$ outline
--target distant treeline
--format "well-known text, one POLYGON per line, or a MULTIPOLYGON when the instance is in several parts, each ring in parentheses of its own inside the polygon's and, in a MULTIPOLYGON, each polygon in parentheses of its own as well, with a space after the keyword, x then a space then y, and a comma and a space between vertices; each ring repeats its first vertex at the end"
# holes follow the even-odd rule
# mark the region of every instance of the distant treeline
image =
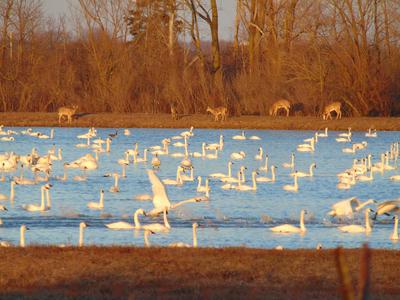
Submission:
POLYGON ((66 16, 56 20, 45 16, 42 0, 1 0, 0 5, 0 111, 56 111, 60 106, 78 104, 80 112, 169 112, 172 105, 181 113, 205 113, 207 106, 227 106, 230 115, 251 114, 265 115, 273 102, 284 97, 293 103, 292 115, 320 115, 324 106, 331 101, 342 101, 345 116, 377 115, 384 116, 400 114, 400 0, 228 0, 236 9, 232 41, 220 41, 218 35, 218 13, 216 0, 78 0, 66 16))

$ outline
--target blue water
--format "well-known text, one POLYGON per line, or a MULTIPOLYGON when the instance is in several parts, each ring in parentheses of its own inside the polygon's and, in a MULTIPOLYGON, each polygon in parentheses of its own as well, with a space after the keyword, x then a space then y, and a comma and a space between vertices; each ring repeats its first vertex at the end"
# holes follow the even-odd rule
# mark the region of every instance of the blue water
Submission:
MULTIPOLYGON (((236 246, 271 248, 281 245, 286 248, 313 248, 320 242, 325 249, 340 245, 346 247, 358 247, 365 242, 376 248, 399 248, 400 243, 394 243, 389 239, 393 226, 391 218, 383 216, 375 223, 371 235, 342 233, 336 228, 341 224, 364 224, 364 215, 356 216, 353 220, 339 221, 327 216, 330 206, 340 200, 353 196, 363 200, 372 198, 378 201, 399 198, 400 184, 389 180, 390 175, 398 174, 398 170, 374 174, 376 180, 364 183, 359 182, 349 190, 338 190, 336 174, 350 167, 354 158, 363 158, 370 152, 373 156, 373 162, 377 162, 382 152, 389 150, 390 143, 400 141, 400 132, 378 132, 378 138, 366 138, 363 132, 353 132, 353 142, 368 141, 368 148, 353 154, 346 154, 341 151, 350 144, 336 143, 335 138, 338 132, 329 131, 329 138, 320 138, 314 153, 302 153, 296 152, 296 145, 313 136, 314 131, 289 131, 247 130, 245 136, 258 135, 262 140, 232 140, 233 135, 240 134, 239 130, 218 130, 194 129, 195 134, 189 141, 189 152, 200 151, 202 142, 217 143, 221 133, 225 138, 225 147, 218 160, 207 160, 192 157, 195 175, 204 177, 213 172, 227 172, 227 163, 232 152, 245 151, 247 155, 243 161, 235 161, 232 174, 236 174, 241 165, 246 166, 247 184, 251 184, 251 172, 265 162, 253 160, 260 146, 268 152, 270 165, 277 165, 277 181, 273 183, 259 183, 255 192, 243 192, 220 189, 222 183, 217 180, 210 180, 210 201, 186 205, 171 211, 168 216, 172 229, 169 233, 151 235, 152 245, 162 246, 175 241, 192 242, 192 222, 199 222, 198 237, 199 245, 215 247, 236 246), (312 161, 318 164, 313 178, 299 178, 299 191, 295 193, 283 190, 283 185, 293 183, 293 179, 289 176, 290 170, 282 167, 282 163, 289 162, 292 151, 296 153, 296 170, 307 172, 312 161), (307 229, 306 235, 272 233, 268 228, 285 223, 298 225, 301 208, 308 211, 305 222, 307 229)), ((183 129, 131 129, 132 136, 119 135, 112 141, 111 153, 100 154, 99 169, 88 172, 88 182, 56 181, 54 176, 63 176, 63 162, 73 161, 90 151, 73 146, 86 141, 76 137, 88 131, 84 128, 55 128, 55 139, 41 140, 27 135, 16 135, 14 142, 0 142, 0 153, 13 151, 21 156, 31 152, 32 147, 36 147, 42 156, 54 145, 63 149, 63 161, 54 161, 50 182, 54 185, 51 190, 52 206, 50 211, 39 213, 27 212, 20 207, 24 204, 40 203, 40 184, 31 186, 17 186, 14 204, 3 201, 8 210, 0 212, 3 224, 0 228, 0 239, 19 244, 19 226, 24 223, 31 229, 26 234, 27 245, 77 244, 79 222, 84 221, 90 225, 85 232, 85 245, 143 245, 143 233, 139 231, 111 231, 103 225, 121 220, 131 222, 134 211, 139 208, 150 211, 153 202, 141 202, 133 199, 136 194, 151 193, 151 186, 146 173, 151 164, 130 164, 127 168, 127 178, 120 180, 120 193, 109 193, 108 189, 113 185, 113 177, 103 177, 103 174, 122 170, 116 160, 123 158, 124 150, 133 148, 134 143, 138 141, 141 157, 144 148, 154 145, 161 145, 161 139, 179 134, 183 129), (98 201, 100 188, 105 190, 105 207, 101 212, 87 209, 87 201, 98 201)), ((196 191, 197 180, 178 186, 166 186, 171 202, 179 201, 199 195, 196 191)), ((160 156, 162 164, 158 174, 161 179, 175 177, 176 169, 182 158, 160 156)), ((20 173, 18 169, 15 173, 6 173, 7 182, 0 182, 0 193, 9 194, 9 180, 20 173)), ((114 133, 116 129, 98 129, 97 137, 106 138, 109 133, 114 133)), ((142 216, 142 223, 162 222, 161 218, 152 219, 142 216)), ((68 170, 68 178, 82 173, 78 170, 68 170)), ((33 128, 48 135, 51 128, 33 128)), ((171 141, 170 152, 182 152, 183 148, 173 148, 171 141)), ((26 171, 26 177, 33 178, 32 172, 26 171)), ((10 128, 19 132, 26 128, 10 128)))

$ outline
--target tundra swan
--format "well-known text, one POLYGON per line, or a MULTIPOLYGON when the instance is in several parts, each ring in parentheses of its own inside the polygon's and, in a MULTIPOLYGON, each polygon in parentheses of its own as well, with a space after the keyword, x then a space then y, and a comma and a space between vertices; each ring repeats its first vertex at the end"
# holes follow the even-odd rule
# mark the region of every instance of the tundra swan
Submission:
POLYGON ((265 156, 265 161, 264 165, 258 168, 261 171, 266 171, 264 172, 268 173, 269 168, 268 164, 269 158, 267 154, 265 156))
POLYGON ((317 133, 318 137, 324 137, 322 138, 328 137, 328 129, 326 126, 324 133, 317 133))
POLYGON ((364 207, 369 204, 376 203, 376 201, 372 199, 362 202, 358 199, 356 197, 352 197, 340 201, 336 203, 331 206, 331 211, 328 212, 328 215, 335 217, 352 217, 354 212, 356 212, 360 210, 364 207))
POLYGON ((126 136, 130 136, 131 134, 130 130, 128 129, 124 129, 123 134, 126 136))
POLYGON ((257 182, 275 182, 276 180, 276 176, 275 171, 277 167, 273 165, 271 167, 271 178, 267 177, 264 177, 258 176, 256 179, 257 182))
POLYGON ((41 186, 41 203, 40 205, 30 204, 22 205, 22 208, 27 211, 34 212, 40 211, 42 212, 48 210, 48 209, 45 205, 45 190, 50 188, 50 185, 48 184, 41 186))
POLYGON ((354 143, 351 148, 343 148, 342 151, 344 153, 349 153, 353 154, 356 153, 356 148, 354 143))
POLYGON ((297 192, 298 190, 298 186, 297 171, 296 171, 293 176, 294 180, 294 184, 292 185, 284 185, 283 188, 284 190, 289 191, 297 192))
POLYGON ((161 164, 161 162, 159 158, 158 159, 158 154, 155 154, 155 155, 152 159, 151 163, 153 168, 155 168, 159 169, 161 164))
POLYGON ((257 189, 256 177, 257 173, 258 172, 254 171, 252 173, 252 186, 246 185, 242 185, 240 180, 239 179, 238 184, 234 189, 240 191, 256 191, 257 189))
POLYGON ((396 199, 398 200, 393 200, 385 201, 379 204, 378 205, 373 218, 375 220, 378 215, 383 215, 381 214, 390 215, 390 213, 396 213, 400 212, 400 199, 396 199))
MULTIPOLYGON (((316 168, 316 164, 314 163, 312 163, 309 167, 309 173, 301 172, 299 172, 297 171, 297 177, 313 177, 314 173, 313 174, 313 169, 316 168)), ((291 173, 290 176, 294 176, 296 173, 291 173)))
POLYGON ((153 170, 147 170, 148 176, 150 181, 152 185, 153 197, 153 201, 154 209, 146 213, 146 215, 153 216, 160 214, 166 207, 168 210, 176 208, 187 203, 189 203, 205 201, 207 199, 204 197, 196 197, 185 200, 175 203, 171 204, 164 185, 160 180, 153 170))
POLYGON ((341 137, 334 139, 338 142, 351 142, 351 136, 347 136, 349 137, 341 137))
POLYGON ((204 157, 203 158, 206 156, 206 144, 204 141, 202 144, 202 150, 201 154, 200 152, 193 152, 191 155, 196 158, 204 157))
POLYGON ((258 136, 254 135, 251 136, 247 139, 252 140, 260 140, 262 139, 258 136))
POLYGON ((192 126, 191 126, 189 131, 185 131, 181 133, 180 132, 180 136, 185 137, 185 136, 190 137, 194 135, 193 131, 194 127, 192 126))
POLYGON ((150 230, 154 232, 169 232, 171 228, 167 218, 167 210, 166 206, 163 210, 163 216, 164 224, 156 223, 154 223, 143 225, 140 224, 138 218, 137 221, 138 223, 136 224, 135 222, 136 229, 150 230))
POLYGON ((85 143, 80 143, 75 145, 75 147, 80 148, 89 148, 90 146, 90 137, 87 137, 87 142, 85 143))
POLYGON ((245 169, 248 169, 244 166, 241 166, 239 170, 238 175, 237 177, 224 177, 220 178, 221 181, 227 183, 236 183, 240 181, 244 182, 245 180, 244 175, 245 169))
POLYGON ((16 185, 15 181, 11 181, 10 184, 10 194, 9 196, 2 194, 0 194, 0 200, 8 200, 13 201, 15 196, 15 183, 16 185))
POLYGON ((377 136, 377 131, 376 129, 372 130, 373 129, 369 128, 367 134, 366 132, 365 137, 374 138, 378 137, 377 136))
POLYGON ((148 148, 144 149, 143 156, 143 158, 136 158, 136 163, 143 163, 147 162, 147 155, 148 149, 146 149, 148 148))
POLYGON ((236 160, 240 160, 244 159, 246 155, 244 151, 240 151, 238 152, 233 152, 230 156, 231 159, 236 160))
POLYGON ((84 245, 84 229, 89 226, 84 222, 80 222, 79 227, 79 239, 78 246, 81 247, 84 245))
POLYGON ((342 226, 338 227, 339 230, 343 232, 350 233, 370 233, 372 230, 369 219, 369 212, 372 210, 368 208, 365 211, 365 227, 361 225, 350 225, 342 226))
POLYGON ((148 194, 138 194, 140 195, 136 195, 134 198, 135 200, 142 201, 152 201, 152 196, 148 194))
POLYGON ((237 140, 246 140, 246 137, 244 131, 243 132, 242 130, 241 135, 236 135, 232 137, 232 139, 237 140))
POLYGON ((231 169, 233 163, 232 161, 228 161, 228 172, 227 174, 221 173, 212 173, 208 175, 209 177, 216 178, 231 177, 232 174, 231 169))
POLYGON ((143 209, 140 208, 136 210, 133 217, 134 219, 134 224, 133 224, 123 221, 111 223, 105 225, 107 228, 115 230, 123 230, 140 229, 140 223, 138 217, 140 215, 145 215, 145 213, 143 209))
POLYGON ((118 186, 119 179, 119 175, 118 173, 114 173, 113 175, 114 179, 114 185, 109 188, 109 192, 115 193, 116 192, 120 192, 119 185, 118 186))
POLYGON ((104 208, 104 190, 101 190, 100 193, 100 198, 99 202, 89 202, 87 205, 88 208, 91 209, 100 210, 104 208))
POLYGON ((314 152, 315 149, 314 144, 315 146, 315 142, 314 138, 313 138, 310 143, 311 144, 306 144, 298 145, 297 150, 299 152, 314 152))
POLYGON ((185 243, 179 242, 169 244, 169 247, 190 247, 197 248, 198 244, 197 239, 197 231, 198 225, 197 223, 193 223, 192 226, 192 234, 193 244, 191 245, 185 243))
MULTIPOLYGON (((306 142, 311 142, 313 139, 316 144, 318 141, 318 134, 319 133, 315 132, 313 137, 304 139, 303 141, 306 142)), ((305 145, 307 147, 309 146, 306 144, 302 144, 305 145)))
POLYGON ((24 225, 21 225, 20 230, 20 241, 19 246, 21 247, 25 247, 25 232, 30 229, 24 225))
POLYGON ((374 177, 373 176, 373 172, 370 168, 369 176, 364 175, 360 175, 356 177, 356 180, 361 181, 359 182, 373 181, 374 177))
POLYGON ((176 175, 176 179, 164 179, 162 180, 163 184, 168 185, 182 185, 183 183, 183 181, 181 175, 181 171, 182 173, 183 169, 180 165, 179 167, 178 165, 176 175))
POLYGON ((144 243, 145 247, 151 247, 150 241, 149 241, 148 237, 150 234, 154 234, 155 233, 150 230, 144 230, 144 243))
POLYGON ((118 159, 117 163, 120 165, 127 164, 125 165, 129 165, 130 161, 129 160, 129 154, 126 150, 124 153, 124 158, 118 159))
POLYGON ((294 170, 295 162, 295 155, 293 152, 291 155, 291 162, 289 163, 284 163, 281 165, 285 168, 292 168, 290 169, 294 170))
POLYGON ((218 149, 213 150, 216 152, 212 153, 206 154, 205 158, 210 159, 218 159, 218 149))
POLYGON ((279 233, 304 233, 306 232, 306 228, 304 224, 304 216, 306 213, 306 211, 305 210, 301 210, 300 217, 300 227, 297 227, 290 224, 285 224, 277 226, 270 228, 271 231, 279 233))
POLYGON ((397 240, 399 239, 398 228, 398 217, 396 214, 394 217, 395 222, 394 220, 394 227, 392 235, 390 237, 391 240, 397 240))
POLYGON ((390 180, 396 181, 400 181, 400 175, 394 175, 390 177, 390 180))
POLYGON ((224 136, 221 134, 220 136, 219 143, 212 143, 207 145, 206 148, 208 150, 218 150, 222 151, 224 146, 224 136))
POLYGON ((197 192, 205 192, 210 191, 209 183, 209 179, 207 177, 205 181, 205 186, 203 186, 201 185, 202 181, 202 177, 200 176, 197 177, 198 181, 197 192))
POLYGON ((356 150, 361 150, 366 148, 368 144, 366 141, 362 141, 361 143, 354 143, 353 146, 354 146, 356 150))
POLYGON ((254 156, 256 157, 254 157, 255 159, 256 160, 262 160, 263 156, 263 150, 261 146, 258 150, 258 154, 254 156))
POLYGON ((337 135, 340 137, 351 137, 352 133, 351 130, 351 126, 350 128, 349 126, 348 131, 347 133, 341 133, 337 135))
POLYGON ((181 180, 184 181, 194 181, 194 167, 192 167, 194 166, 190 167, 190 175, 181 174, 181 180))

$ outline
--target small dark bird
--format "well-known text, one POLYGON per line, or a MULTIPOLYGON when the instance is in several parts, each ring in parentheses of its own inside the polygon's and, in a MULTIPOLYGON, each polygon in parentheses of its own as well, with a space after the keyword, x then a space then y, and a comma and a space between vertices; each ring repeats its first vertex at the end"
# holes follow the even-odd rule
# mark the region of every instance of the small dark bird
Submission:
POLYGON ((115 130, 117 131, 113 134, 109 134, 110 139, 111 138, 113 138, 117 137, 118 133, 118 130, 115 130))

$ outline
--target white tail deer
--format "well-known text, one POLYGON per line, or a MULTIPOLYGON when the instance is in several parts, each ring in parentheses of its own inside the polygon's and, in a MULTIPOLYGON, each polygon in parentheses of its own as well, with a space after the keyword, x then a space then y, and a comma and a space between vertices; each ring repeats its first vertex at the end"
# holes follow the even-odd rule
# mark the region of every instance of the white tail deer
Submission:
POLYGON ((173 120, 178 120, 178 112, 175 106, 171 106, 171 115, 173 120))
POLYGON ((78 105, 73 105, 72 108, 68 107, 60 107, 58 110, 59 123, 61 123, 61 120, 63 116, 67 116, 67 120, 70 124, 72 121, 72 117, 76 112, 78 108, 78 105))
POLYGON ((282 99, 273 103, 269 110, 269 115, 272 116, 276 116, 278 112, 280 109, 284 109, 286 112, 286 116, 289 116, 289 112, 291 105, 289 101, 284 99, 282 99))
POLYGON ((331 113, 334 112, 336 113, 336 119, 340 119, 341 117, 341 103, 339 102, 333 102, 328 105, 325 106, 322 116, 324 121, 325 120, 332 119, 331 113))
POLYGON ((207 107, 207 112, 209 112, 214 116, 214 120, 217 121, 219 120, 219 116, 221 116, 220 121, 224 121, 226 120, 227 112, 227 108, 222 106, 221 106, 213 109, 209 107, 207 107))

